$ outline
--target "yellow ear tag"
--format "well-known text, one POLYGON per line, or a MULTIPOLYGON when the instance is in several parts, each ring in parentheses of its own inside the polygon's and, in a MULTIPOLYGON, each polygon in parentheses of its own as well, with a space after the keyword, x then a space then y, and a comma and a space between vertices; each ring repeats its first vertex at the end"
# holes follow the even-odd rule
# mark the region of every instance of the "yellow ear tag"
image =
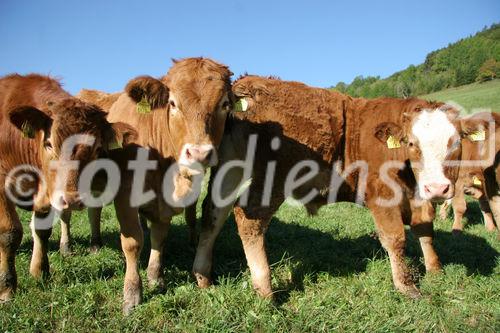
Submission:
POLYGON ((395 136, 390 135, 387 140, 386 143, 387 143, 387 147, 390 149, 400 148, 401 146, 400 142, 394 137, 395 136))
POLYGON ((248 103, 244 98, 240 98, 234 105, 234 112, 243 112, 247 111, 248 107, 248 103))
POLYGON ((470 134, 469 137, 471 141, 484 141, 485 139, 485 131, 483 130, 479 130, 470 134))
POLYGON ((122 143, 117 140, 113 140, 113 141, 108 143, 108 150, 112 150, 119 149, 123 148, 122 143))
POLYGON ((22 124, 21 128, 23 137, 26 138, 34 138, 35 136, 35 131, 33 127, 26 121, 22 124))
POLYGON ((482 183, 480 179, 476 176, 473 176, 472 181, 473 179, 473 185, 480 186, 482 185, 482 183))
POLYGON ((151 112, 151 106, 146 99, 146 98, 147 97, 143 96, 140 102, 137 103, 137 108, 136 106, 137 112, 138 113, 143 114, 147 114, 151 112))

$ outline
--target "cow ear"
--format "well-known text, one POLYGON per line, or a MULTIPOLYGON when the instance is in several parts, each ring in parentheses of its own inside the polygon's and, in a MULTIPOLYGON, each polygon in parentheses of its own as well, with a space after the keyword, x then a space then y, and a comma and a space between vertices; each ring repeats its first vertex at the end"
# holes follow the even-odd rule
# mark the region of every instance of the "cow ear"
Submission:
POLYGON ((149 103, 151 109, 160 108, 166 107, 168 105, 169 95, 169 90, 167 86, 161 81, 157 79, 150 76, 140 76, 129 81, 125 88, 125 91, 130 98, 136 103, 145 102, 149 103))
POLYGON ((380 124, 375 128, 375 132, 374 134, 377 139, 388 146, 388 148, 399 148, 404 140, 403 130, 400 126, 394 123, 390 122, 385 122, 380 124))
POLYGON ((471 119, 466 118, 464 119, 460 119, 460 133, 462 138, 467 139, 471 141, 485 141, 487 134, 486 134, 488 127, 488 122, 483 119, 476 119, 478 118, 471 119))
POLYGON ((138 137, 138 133, 134 128, 129 125, 122 122, 111 123, 104 136, 105 138, 105 142, 104 146, 109 150, 118 149, 131 144, 137 141, 138 137))
POLYGON ((9 119, 12 124, 23 133, 23 136, 31 139, 35 137, 36 132, 41 131, 48 131, 52 124, 52 120, 49 116, 38 109, 30 106, 21 106, 23 107, 14 108, 8 112, 9 119))
POLYGON ((439 107, 439 110, 444 111, 450 121, 454 121, 459 117, 460 113, 460 111, 456 108, 453 106, 449 104, 444 104, 439 107))

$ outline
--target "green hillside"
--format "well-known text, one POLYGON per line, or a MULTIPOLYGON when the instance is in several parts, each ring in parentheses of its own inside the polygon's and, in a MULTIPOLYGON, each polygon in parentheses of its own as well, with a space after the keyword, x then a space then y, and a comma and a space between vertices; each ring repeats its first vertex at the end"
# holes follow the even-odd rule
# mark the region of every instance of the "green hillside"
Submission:
POLYGON ((456 87, 477 82, 483 82, 500 77, 500 24, 496 24, 472 36, 460 40, 441 49, 432 52, 427 55, 424 63, 417 65, 411 65, 407 68, 388 77, 383 79, 378 76, 357 77, 349 84, 342 82, 331 88, 353 96, 370 98, 383 96, 398 97, 406 97, 423 95, 449 88, 456 87))
POLYGON ((452 101, 464 107, 466 113, 470 113, 474 111, 474 109, 481 108, 491 108, 492 111, 500 112, 500 80, 494 80, 483 83, 475 83, 454 88, 447 89, 437 92, 421 96, 419 97, 429 100, 443 101, 444 102, 452 101))

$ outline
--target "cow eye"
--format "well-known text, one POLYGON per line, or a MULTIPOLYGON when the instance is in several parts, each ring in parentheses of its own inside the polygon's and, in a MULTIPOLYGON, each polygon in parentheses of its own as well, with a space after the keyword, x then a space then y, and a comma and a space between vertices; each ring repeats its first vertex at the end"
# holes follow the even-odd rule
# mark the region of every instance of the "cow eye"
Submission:
POLYGON ((230 106, 230 102, 229 101, 225 101, 222 105, 222 107, 223 109, 228 110, 230 106))
POLYGON ((170 107, 175 108, 176 106, 175 102, 172 100, 170 100, 169 103, 170 107))
POLYGON ((53 148, 52 144, 49 140, 45 140, 47 141, 44 141, 44 148, 48 150, 52 150, 53 148))

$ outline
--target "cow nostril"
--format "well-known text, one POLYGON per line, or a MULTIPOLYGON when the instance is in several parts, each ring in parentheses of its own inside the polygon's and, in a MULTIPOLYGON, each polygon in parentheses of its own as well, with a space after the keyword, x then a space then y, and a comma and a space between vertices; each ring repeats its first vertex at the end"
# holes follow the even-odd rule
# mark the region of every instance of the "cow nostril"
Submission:
POLYGON ((215 150, 211 149, 207 152, 205 159, 206 161, 210 161, 213 155, 214 151, 215 150))
POLYGON ((68 204, 64 197, 65 196, 60 196, 59 201, 60 206, 63 208, 68 208, 68 204))
POLYGON ((186 157, 189 159, 193 158, 192 157, 192 153, 191 153, 189 148, 187 148, 186 151, 186 157))
POLYGON ((424 190, 426 193, 430 193, 431 191, 429 186, 428 185, 424 185, 424 190))
POLYGON ((450 188, 450 185, 449 184, 445 186, 443 190, 443 194, 449 193, 448 192, 450 188))

